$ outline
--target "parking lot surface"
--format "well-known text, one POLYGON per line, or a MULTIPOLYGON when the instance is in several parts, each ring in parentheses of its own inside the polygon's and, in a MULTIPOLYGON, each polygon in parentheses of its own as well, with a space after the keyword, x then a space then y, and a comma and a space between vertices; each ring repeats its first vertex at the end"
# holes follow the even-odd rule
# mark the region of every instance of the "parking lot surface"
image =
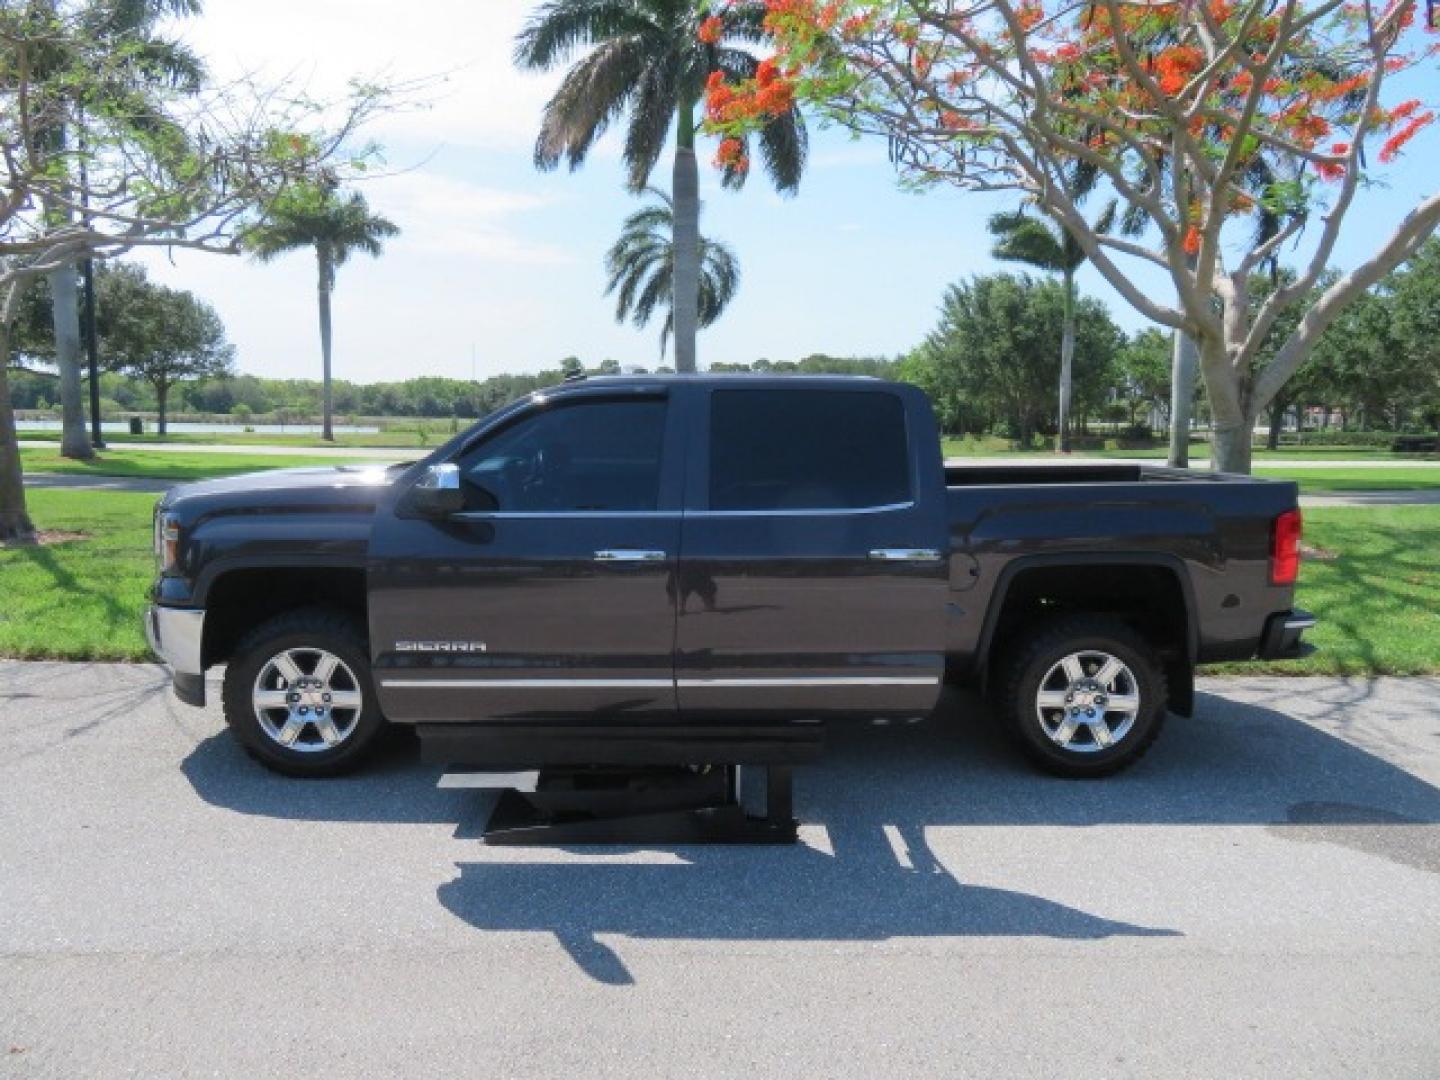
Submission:
POLYGON ((803 844, 786 848, 565 849, 486 848, 478 841, 492 796, 443 789, 403 735, 362 776, 322 782, 287 781, 253 766, 224 731, 217 707, 198 712, 174 701, 157 666, 0 663, 0 1076, 568 1076, 1437 1076, 1440 1059, 1440 680, 1251 679, 1203 682, 1197 719, 1175 719, 1135 770, 1103 782, 1066 782, 1031 773, 969 698, 955 698, 924 724, 834 729, 827 759, 796 774, 803 844))

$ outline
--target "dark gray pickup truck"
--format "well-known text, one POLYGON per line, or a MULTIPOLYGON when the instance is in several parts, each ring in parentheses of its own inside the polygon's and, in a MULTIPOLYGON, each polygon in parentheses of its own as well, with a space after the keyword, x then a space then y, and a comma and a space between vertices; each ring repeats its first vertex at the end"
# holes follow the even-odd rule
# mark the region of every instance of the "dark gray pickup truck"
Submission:
POLYGON ((931 711, 947 682, 984 688, 1023 748, 1044 768, 1077 777, 1109 773, 1144 754, 1168 712, 1191 714, 1196 663, 1296 656, 1312 617, 1292 607, 1301 537, 1294 483, 1125 465, 946 466, 929 403, 917 388, 852 377, 592 377, 534 394, 499 411, 416 463, 387 469, 323 468, 279 471, 179 486, 160 499, 154 519, 159 571, 146 621, 154 650, 169 662, 180 699, 203 705, 205 669, 224 663, 226 721, 254 758, 284 773, 321 776, 355 766, 388 720, 456 746, 509 732, 507 759, 574 760, 637 736, 680 745, 837 717, 914 717, 931 711))

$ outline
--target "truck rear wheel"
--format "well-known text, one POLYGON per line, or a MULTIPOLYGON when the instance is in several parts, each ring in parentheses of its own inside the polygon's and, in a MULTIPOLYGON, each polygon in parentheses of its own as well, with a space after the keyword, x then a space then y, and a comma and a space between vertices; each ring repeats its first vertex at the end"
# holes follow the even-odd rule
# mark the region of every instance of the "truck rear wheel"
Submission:
POLYGON ((224 715, 229 726, 248 754, 271 770, 295 777, 334 776, 354 769, 370 750, 384 726, 372 680, 364 634, 359 624, 347 614, 320 609, 303 609, 281 614, 257 626, 242 640, 228 664, 223 687, 224 715))
POLYGON ((1016 643, 1005 662, 998 703, 1012 734, 1035 763, 1056 775, 1080 778, 1105 776, 1131 765, 1147 751, 1160 732, 1166 712, 1167 688, 1164 669, 1144 639, 1121 620, 1100 616, 1068 616, 1043 625, 1016 643))

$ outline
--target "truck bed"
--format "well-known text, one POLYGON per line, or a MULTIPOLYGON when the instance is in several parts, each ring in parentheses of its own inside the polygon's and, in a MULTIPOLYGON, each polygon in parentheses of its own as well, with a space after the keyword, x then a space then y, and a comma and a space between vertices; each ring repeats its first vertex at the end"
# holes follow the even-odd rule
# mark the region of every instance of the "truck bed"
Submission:
MULTIPOLYGON (((1273 523, 1278 515, 1297 506, 1297 488, 1294 482, 1131 463, 945 464, 953 589, 966 592, 964 611, 1001 609, 1010 576, 1055 565, 1053 584, 1123 593, 1151 567, 1167 568, 1185 595, 1168 594, 1153 578, 1143 589, 1149 607, 1192 611, 1195 655, 1201 662, 1248 658, 1254 654, 1266 618, 1290 605, 1290 588, 1269 583, 1273 523), (1109 575, 1099 569, 1109 563, 1128 567, 1109 575), (1077 566, 1093 568, 1076 577, 1077 566)), ((979 655, 986 647, 972 620, 953 618, 947 649, 952 656, 979 655)))
POLYGON ((945 480, 948 487, 1156 482, 1217 482, 1244 481, 1252 479, 1247 477, 1170 468, 1162 465, 1144 465, 1132 463, 1034 463, 966 465, 945 464, 945 480))

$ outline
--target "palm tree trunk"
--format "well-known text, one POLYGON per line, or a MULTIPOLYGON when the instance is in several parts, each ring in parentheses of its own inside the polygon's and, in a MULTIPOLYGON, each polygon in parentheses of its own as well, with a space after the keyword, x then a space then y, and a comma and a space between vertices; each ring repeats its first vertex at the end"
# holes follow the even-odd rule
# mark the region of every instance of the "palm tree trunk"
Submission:
POLYGON ((1071 420, 1073 377, 1073 360, 1076 334, 1074 269, 1066 269, 1063 275, 1064 301, 1060 370, 1057 448, 1061 453, 1071 453, 1071 420))
MULTIPOLYGON (((52 304, 52 319, 55 343, 55 360, 59 373, 62 425, 61 456, 87 461, 95 456, 86 428, 86 418, 83 404, 80 362, 81 342, 78 303, 78 268, 72 261, 48 273, 52 304)), ((48 150, 62 160, 67 148, 67 134, 63 125, 43 128, 38 137, 48 150)), ((74 221, 71 209, 47 199, 43 206, 48 225, 59 229, 74 221)))
POLYGON ((697 347, 699 284, 698 171, 694 147, 694 102, 683 99, 678 110, 677 139, 672 179, 673 219, 673 277, 672 281, 676 371, 682 373, 694 373, 697 369, 697 347))
POLYGON ((322 354, 323 388, 323 422, 322 439, 329 441, 334 441, 332 425, 332 328, 331 299, 334 277, 334 268, 329 247, 323 243, 316 246, 318 269, 318 299, 320 331, 322 354))
POLYGON ((8 382, 8 370, 10 359, 11 322, 0 318, 0 541, 33 540, 34 528, 27 511, 16 429, 8 382))
POLYGON ((1188 452, 1194 390, 1197 368, 1197 352, 1195 344, 1189 336, 1177 330, 1173 333, 1172 352, 1170 434, 1168 465, 1175 468, 1187 468, 1189 464, 1188 452))
POLYGON ((82 390, 81 355, 81 341, 78 302, 78 273, 75 263, 68 263, 50 272, 48 276, 52 298, 52 317, 55 345, 55 361, 58 368, 63 430, 60 454, 73 459, 88 460, 94 458, 94 450, 87 429, 82 390))

